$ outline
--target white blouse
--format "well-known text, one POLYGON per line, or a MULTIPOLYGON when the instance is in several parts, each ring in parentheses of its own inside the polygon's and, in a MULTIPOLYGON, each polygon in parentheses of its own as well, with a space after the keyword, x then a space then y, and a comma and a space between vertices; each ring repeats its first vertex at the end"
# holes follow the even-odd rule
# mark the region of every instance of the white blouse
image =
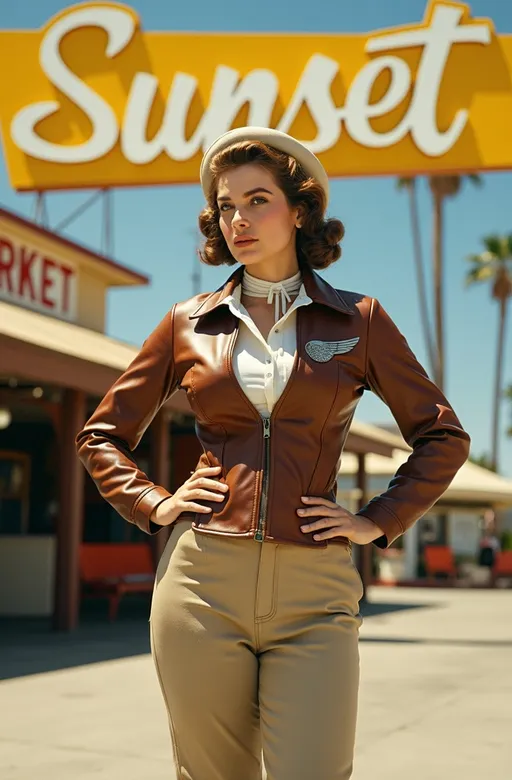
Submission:
POLYGON ((242 282, 225 301, 234 315, 241 320, 233 354, 233 366, 235 374, 242 388, 250 401, 256 408, 262 417, 269 417, 273 408, 287 384, 294 362, 296 350, 296 310, 301 306, 309 305, 313 300, 307 295, 299 272, 290 278, 277 283, 256 279, 244 271, 242 282), (259 297, 266 297, 270 304, 274 297, 276 305, 276 320, 279 315, 279 302, 283 313, 272 328, 266 341, 262 335, 241 301, 242 292, 259 297), (298 296, 286 311, 286 301, 298 292, 298 296))

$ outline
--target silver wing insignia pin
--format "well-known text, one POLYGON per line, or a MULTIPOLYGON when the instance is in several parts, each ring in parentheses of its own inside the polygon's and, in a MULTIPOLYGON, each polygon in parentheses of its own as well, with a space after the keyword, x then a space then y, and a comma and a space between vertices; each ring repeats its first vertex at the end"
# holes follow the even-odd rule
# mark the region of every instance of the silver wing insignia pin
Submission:
POLYGON ((305 348, 308 355, 314 360, 321 363, 327 362, 335 355, 346 354, 354 348, 360 340, 358 336, 351 339, 347 339, 340 341, 329 341, 313 340, 306 343, 305 348))

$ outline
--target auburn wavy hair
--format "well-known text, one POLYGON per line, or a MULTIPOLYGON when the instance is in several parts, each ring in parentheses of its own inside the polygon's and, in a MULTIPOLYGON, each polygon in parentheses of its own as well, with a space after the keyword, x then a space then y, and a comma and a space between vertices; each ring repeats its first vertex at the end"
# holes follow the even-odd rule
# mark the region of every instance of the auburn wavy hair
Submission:
POLYGON ((199 228, 205 239, 198 256, 207 265, 232 265, 237 262, 229 250, 221 231, 219 222, 220 216, 216 195, 219 175, 234 167, 250 163, 261 165, 268 170, 284 193, 291 207, 302 206, 303 211, 301 228, 296 231, 296 249, 299 262, 304 263, 315 269, 325 269, 341 257, 340 242, 346 232, 341 221, 333 218, 325 219, 326 199, 323 189, 315 179, 310 177, 294 157, 260 141, 249 140, 238 142, 219 152, 211 162, 212 183, 207 198, 207 204, 199 216, 199 228))

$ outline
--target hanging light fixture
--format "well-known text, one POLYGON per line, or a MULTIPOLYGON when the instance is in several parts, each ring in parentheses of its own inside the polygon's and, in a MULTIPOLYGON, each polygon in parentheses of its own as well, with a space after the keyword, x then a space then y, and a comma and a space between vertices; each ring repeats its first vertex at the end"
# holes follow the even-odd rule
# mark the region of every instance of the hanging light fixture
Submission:
POLYGON ((0 430, 4 430, 10 425, 12 421, 12 417, 11 413, 9 409, 5 407, 0 407, 0 430))

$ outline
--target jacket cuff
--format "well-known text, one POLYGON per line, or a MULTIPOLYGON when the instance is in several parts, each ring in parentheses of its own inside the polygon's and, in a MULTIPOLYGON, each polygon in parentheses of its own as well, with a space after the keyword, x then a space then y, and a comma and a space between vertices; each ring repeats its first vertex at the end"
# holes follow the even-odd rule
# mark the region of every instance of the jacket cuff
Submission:
POLYGON ((164 526, 154 523, 150 520, 150 516, 154 509, 161 503, 172 496, 164 487, 155 486, 143 491, 134 504, 132 511, 132 522, 140 528, 144 532, 152 535, 159 532, 164 526))
POLYGON ((373 541, 373 544, 382 549, 388 548, 398 538, 405 532, 403 525, 396 516, 381 505, 377 503, 370 503, 362 509, 354 514, 363 516, 375 523, 383 532, 383 536, 379 537, 373 541))

